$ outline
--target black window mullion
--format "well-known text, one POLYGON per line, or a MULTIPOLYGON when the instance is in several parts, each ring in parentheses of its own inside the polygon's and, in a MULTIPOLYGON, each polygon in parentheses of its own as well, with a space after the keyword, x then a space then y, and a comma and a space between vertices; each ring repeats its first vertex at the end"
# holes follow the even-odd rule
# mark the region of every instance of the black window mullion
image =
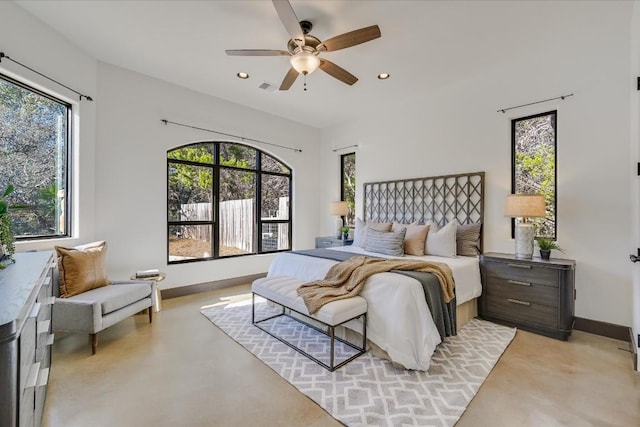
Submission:
POLYGON ((65 214, 65 229, 64 236, 71 236, 72 217, 73 207, 71 194, 73 194, 72 188, 72 181, 71 176, 74 172, 72 167, 73 163, 72 154, 73 153, 72 146, 75 142, 72 140, 73 132, 72 130, 74 126, 72 110, 71 106, 67 106, 67 116, 66 120, 68 124, 67 130, 66 159, 66 164, 64 165, 65 171, 65 205, 64 209, 67 214, 65 214))
POLYGON ((340 156, 340 200, 344 200, 345 192, 344 184, 345 166, 345 157, 349 155, 350 154, 344 154, 340 156))
POLYGON ((184 226, 203 225, 210 225, 210 222, 196 221, 183 221, 185 222, 177 221, 170 221, 167 223, 169 227, 180 226, 184 226))
POLYGON ((214 151, 213 160, 214 158, 213 174, 214 178, 212 184, 213 203, 212 210, 214 214, 212 220, 213 221, 212 230, 213 235, 212 238, 213 258, 219 258, 220 256, 220 201, 220 157, 219 143, 214 143, 214 151))
POLYGON ((166 254, 167 264, 171 264, 170 255, 171 254, 170 247, 170 226, 171 228, 170 220, 169 207, 170 201, 169 203, 170 189, 170 175, 169 170, 170 164, 170 160, 167 152, 166 175, 166 207, 165 205, 167 223, 166 232, 166 254))
POLYGON ((256 232, 254 233, 255 249, 256 247, 255 253, 259 254, 263 253, 262 242, 262 220, 261 216, 262 208, 262 181, 261 154, 260 150, 256 150, 256 169, 255 186, 256 192, 255 215, 254 225, 256 232))
POLYGON ((292 204, 293 194, 292 188, 293 176, 293 172, 290 168, 289 181, 289 201, 288 205, 289 209, 289 216, 288 214, 289 225, 288 244, 289 250, 293 249, 292 245, 293 225, 293 217, 292 210, 293 202, 292 204))

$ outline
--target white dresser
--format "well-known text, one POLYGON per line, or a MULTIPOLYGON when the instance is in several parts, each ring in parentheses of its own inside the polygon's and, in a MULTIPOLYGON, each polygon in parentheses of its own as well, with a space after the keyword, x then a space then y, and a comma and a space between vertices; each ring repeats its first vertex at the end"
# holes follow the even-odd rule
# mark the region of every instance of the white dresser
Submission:
POLYGON ((0 271, 0 427, 40 426, 42 418, 51 361, 51 348, 54 337, 51 330, 51 316, 54 299, 52 291, 54 266, 54 257, 52 252, 15 253, 15 263, 0 271))

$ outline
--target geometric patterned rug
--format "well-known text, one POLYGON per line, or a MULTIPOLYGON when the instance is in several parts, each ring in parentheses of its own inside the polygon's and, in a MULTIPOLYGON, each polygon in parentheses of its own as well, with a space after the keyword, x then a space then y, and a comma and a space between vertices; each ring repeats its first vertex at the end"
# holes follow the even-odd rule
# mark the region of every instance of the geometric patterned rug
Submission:
MULTIPOLYGON (((448 338, 436 348, 428 372, 399 369, 389 362, 376 357, 367 352, 334 372, 330 372, 251 324, 251 300, 240 302, 207 306, 201 310, 203 315, 330 414, 334 418, 348 426, 454 426, 496 363, 515 335, 515 329, 476 319, 472 320, 459 330, 457 336, 448 338)), ((270 327, 321 359, 328 351, 326 336, 282 315, 270 327)), ((256 320, 279 311, 256 297, 256 320)), ((351 351, 347 346, 342 347, 336 342, 336 364, 351 351)))

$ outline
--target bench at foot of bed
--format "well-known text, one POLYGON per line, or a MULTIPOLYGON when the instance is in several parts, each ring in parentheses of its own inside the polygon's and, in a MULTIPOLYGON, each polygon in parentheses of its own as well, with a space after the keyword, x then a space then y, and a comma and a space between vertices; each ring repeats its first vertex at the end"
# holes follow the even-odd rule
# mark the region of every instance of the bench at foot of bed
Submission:
POLYGON ((314 314, 310 315, 301 297, 297 295, 297 289, 303 282, 295 278, 286 276, 266 277, 255 280, 252 285, 252 324, 330 371, 338 369, 366 352, 366 321, 367 303, 365 299, 359 296, 336 301, 326 304, 314 314), (288 341, 265 328, 260 324, 280 316, 287 316, 328 336, 330 340, 329 364, 325 363, 288 341), (335 336, 335 328, 357 318, 362 318, 362 347, 358 346, 335 336), (269 301, 282 306, 282 312, 264 319, 256 320, 255 315, 255 295, 259 295, 269 301), (357 353, 335 365, 335 339, 357 351, 357 353), (292 316, 290 312, 296 313, 306 318, 315 320, 324 326, 326 330, 313 326, 296 316, 292 316))

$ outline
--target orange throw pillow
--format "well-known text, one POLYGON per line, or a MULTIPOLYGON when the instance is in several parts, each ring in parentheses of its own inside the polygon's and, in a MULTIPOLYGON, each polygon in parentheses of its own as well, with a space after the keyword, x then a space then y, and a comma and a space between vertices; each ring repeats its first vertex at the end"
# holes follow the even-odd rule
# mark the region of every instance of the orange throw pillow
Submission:
POLYGON ((106 273, 105 259, 106 251, 106 241, 100 241, 72 248, 68 248, 57 246, 55 247, 58 257, 60 296, 65 298, 85 292, 92 289, 104 286, 109 285, 106 273))
POLYGON ((406 229, 406 234, 404 240, 404 253, 408 255, 414 255, 421 256, 425 255, 425 244, 429 230, 430 225, 420 225, 415 223, 409 224, 393 223, 392 231, 397 232, 404 228, 406 229))

